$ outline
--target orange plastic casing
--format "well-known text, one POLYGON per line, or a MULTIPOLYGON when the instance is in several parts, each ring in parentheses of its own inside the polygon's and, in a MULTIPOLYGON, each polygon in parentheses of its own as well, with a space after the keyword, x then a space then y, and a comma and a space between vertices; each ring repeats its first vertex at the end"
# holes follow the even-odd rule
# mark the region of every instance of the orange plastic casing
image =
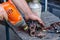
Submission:
POLYGON ((14 25, 19 22, 22 21, 23 18, 22 17, 20 13, 14 5, 15 4, 13 4, 9 1, 3 3, 2 4, 8 15, 8 21, 12 23, 14 25))

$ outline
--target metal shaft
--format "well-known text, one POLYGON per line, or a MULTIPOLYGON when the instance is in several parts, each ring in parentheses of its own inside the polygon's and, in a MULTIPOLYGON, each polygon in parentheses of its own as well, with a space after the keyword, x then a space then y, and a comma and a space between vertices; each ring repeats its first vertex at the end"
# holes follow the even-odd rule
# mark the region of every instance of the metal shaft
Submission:
POLYGON ((47 13, 47 11, 48 3, 47 5, 48 1, 46 0, 45 1, 45 13, 47 13))

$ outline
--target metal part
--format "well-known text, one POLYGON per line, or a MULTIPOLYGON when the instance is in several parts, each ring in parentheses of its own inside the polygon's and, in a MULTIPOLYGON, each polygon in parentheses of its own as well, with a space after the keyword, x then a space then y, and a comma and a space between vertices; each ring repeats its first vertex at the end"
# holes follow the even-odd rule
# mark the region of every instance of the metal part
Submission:
POLYGON ((50 27, 43 28, 42 30, 45 30, 47 31, 50 30, 48 31, 52 30, 56 33, 60 33, 60 22, 54 22, 56 23, 52 23, 50 26, 50 27))
POLYGON ((29 32, 30 36, 35 36, 36 32, 35 34, 36 25, 34 21, 30 21, 29 28, 29 32))
POLYGON ((36 21, 29 20, 31 21, 28 22, 29 28, 30 37, 31 36, 33 36, 41 38, 45 37, 45 35, 40 35, 41 33, 39 32, 46 31, 51 33, 52 32, 56 33, 60 33, 60 22, 57 22, 53 23, 48 27, 47 27, 42 24, 40 24, 36 21), (35 30, 35 31, 34 32, 34 30, 35 30))
POLYGON ((31 30, 33 31, 30 31, 30 36, 35 37, 36 33, 35 30, 31 30))
POLYGON ((41 30, 43 30, 41 29, 45 27, 42 23, 41 25, 36 21, 32 21, 31 19, 28 23, 29 27, 29 32, 30 36, 35 37, 37 37, 42 38, 43 36, 44 35, 39 35, 41 30), (29 22, 30 22, 30 23, 29 24, 29 22))
POLYGON ((30 29, 31 30, 35 30, 36 29, 36 25, 34 24, 30 24, 29 30, 30 29))

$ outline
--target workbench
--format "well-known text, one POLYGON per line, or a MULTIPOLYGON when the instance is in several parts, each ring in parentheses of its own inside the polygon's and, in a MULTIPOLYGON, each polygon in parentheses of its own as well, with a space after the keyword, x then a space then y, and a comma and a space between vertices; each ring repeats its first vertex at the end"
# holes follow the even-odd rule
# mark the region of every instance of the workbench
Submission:
MULTIPOLYGON (((28 34, 21 31, 19 34, 20 37, 24 40, 56 40, 60 39, 59 35, 60 37, 60 34, 52 33, 50 33, 46 32, 47 35, 45 35, 47 36, 41 39, 36 37, 32 37, 28 35, 28 34)), ((42 19, 46 25, 47 26, 49 26, 51 23, 58 22, 60 21, 60 19, 51 13, 50 12, 44 13, 43 11, 42 15, 41 19, 42 17, 42 19)))
MULTIPOLYGON (((27 33, 20 31, 20 32, 18 32, 18 34, 23 40, 60 40, 60 34, 56 34, 56 33, 48 33, 48 32, 45 32, 45 34, 47 34, 45 37, 42 38, 43 39, 37 38, 37 37, 32 37, 28 35, 27 33)), ((49 26, 51 23, 54 23, 54 22, 59 22, 60 20, 58 17, 51 13, 50 12, 47 12, 47 13, 42 12, 42 17, 41 17, 45 24, 47 24, 45 26, 49 26)), ((7 39, 7 40, 20 40, 18 36, 16 36, 16 34, 12 32, 12 30, 7 27, 7 29, 6 32, 7 34, 6 34, 6 38, 5 39, 7 39), (13 33, 11 34, 11 32, 13 33), (12 35, 14 36, 12 37, 12 35), (9 31, 9 30, 11 30, 9 31), (16 36, 16 37, 15 37, 16 36)), ((1 35, 0 37, 1 37, 2 40, 2 36, 4 36, 4 35, 1 35)), ((2 33, 3 34, 3 33, 2 33)))

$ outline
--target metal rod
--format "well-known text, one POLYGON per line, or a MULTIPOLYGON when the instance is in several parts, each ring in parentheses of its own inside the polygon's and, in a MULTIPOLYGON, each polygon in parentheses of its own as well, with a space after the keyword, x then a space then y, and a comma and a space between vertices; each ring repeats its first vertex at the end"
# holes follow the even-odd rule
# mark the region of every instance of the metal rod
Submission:
POLYGON ((48 1, 46 0, 45 1, 45 13, 47 13, 47 7, 48 3, 47 5, 48 1))
POLYGON ((14 26, 11 25, 8 21, 4 19, 3 23, 4 22, 5 23, 6 31, 6 40, 10 40, 9 33, 9 28, 18 36, 20 40, 22 40, 22 39, 18 34, 18 33, 14 27, 14 26))
POLYGON ((6 40, 10 40, 9 37, 9 28, 10 27, 6 26, 6 40))

